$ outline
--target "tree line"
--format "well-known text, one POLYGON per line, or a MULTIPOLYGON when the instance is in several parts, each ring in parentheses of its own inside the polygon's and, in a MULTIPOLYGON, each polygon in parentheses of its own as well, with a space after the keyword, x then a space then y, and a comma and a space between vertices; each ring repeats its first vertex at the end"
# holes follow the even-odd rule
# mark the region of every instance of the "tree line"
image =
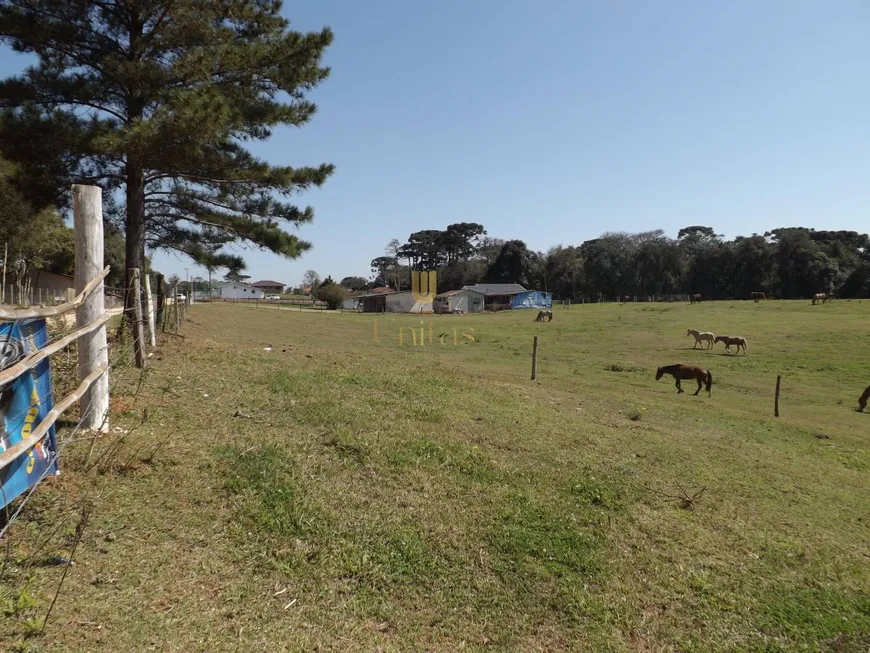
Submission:
MULTIPOLYGON (((439 293, 483 282, 519 283, 528 288, 549 291, 557 298, 577 301, 628 296, 648 298, 697 293, 708 299, 745 299, 755 292, 786 299, 806 298, 820 292, 844 298, 870 298, 870 237, 853 231, 816 230, 802 227, 777 228, 762 235, 740 236, 727 240, 708 226, 691 226, 681 229, 675 238, 668 237, 662 229, 638 233, 607 233, 577 245, 557 245, 544 252, 531 251, 523 241, 490 238, 481 224, 460 222, 441 230, 426 230, 412 233, 404 245, 395 239, 388 244, 385 254, 370 261, 374 279, 365 285, 408 289, 411 270, 437 269, 439 293)), ((341 281, 353 290, 362 286, 360 277, 349 277, 341 281)))

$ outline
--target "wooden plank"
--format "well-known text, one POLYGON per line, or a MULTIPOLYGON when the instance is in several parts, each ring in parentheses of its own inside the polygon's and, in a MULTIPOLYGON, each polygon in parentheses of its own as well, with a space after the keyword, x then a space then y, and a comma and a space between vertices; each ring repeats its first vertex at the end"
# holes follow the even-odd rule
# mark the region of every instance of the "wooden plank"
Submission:
POLYGON ((108 369, 108 364, 106 363, 93 370, 89 376, 84 379, 77 389, 52 408, 28 437, 15 444, 0 454, 0 470, 12 463, 22 454, 39 442, 61 415, 74 403, 80 400, 85 393, 96 380, 105 374, 108 369))

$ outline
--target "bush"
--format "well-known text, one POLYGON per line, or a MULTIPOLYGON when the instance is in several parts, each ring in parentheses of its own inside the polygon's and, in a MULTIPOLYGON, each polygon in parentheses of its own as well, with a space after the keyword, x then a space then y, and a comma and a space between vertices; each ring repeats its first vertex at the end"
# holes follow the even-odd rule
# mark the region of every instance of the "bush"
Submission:
POLYGON ((348 297, 348 293, 345 288, 335 283, 331 283, 320 287, 317 291, 317 299, 326 303, 329 310, 334 310, 340 307, 343 300, 348 297))

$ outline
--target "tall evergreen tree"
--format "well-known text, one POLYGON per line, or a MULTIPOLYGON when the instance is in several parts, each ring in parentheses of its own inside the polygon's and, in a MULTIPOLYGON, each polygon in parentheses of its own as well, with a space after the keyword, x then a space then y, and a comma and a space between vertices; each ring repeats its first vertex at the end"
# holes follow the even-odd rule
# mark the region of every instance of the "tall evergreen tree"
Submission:
POLYGON ((0 0, 0 39, 20 52, 36 54, 38 64, 0 84, 0 103, 5 109, 3 128, 4 152, 36 167, 65 161, 72 181, 98 183, 108 190, 125 188, 125 209, 120 220, 126 235, 126 268, 142 268, 145 264, 145 245, 178 251, 208 266, 239 266, 239 257, 223 253, 220 247, 239 240, 294 259, 311 246, 281 228, 310 221, 314 211, 289 203, 288 196, 324 182, 334 168, 330 164, 298 168, 270 165, 249 153, 246 143, 268 138, 277 126, 306 124, 317 108, 305 95, 329 75, 320 58, 333 39, 329 29, 304 34, 290 29, 277 0, 0 0))

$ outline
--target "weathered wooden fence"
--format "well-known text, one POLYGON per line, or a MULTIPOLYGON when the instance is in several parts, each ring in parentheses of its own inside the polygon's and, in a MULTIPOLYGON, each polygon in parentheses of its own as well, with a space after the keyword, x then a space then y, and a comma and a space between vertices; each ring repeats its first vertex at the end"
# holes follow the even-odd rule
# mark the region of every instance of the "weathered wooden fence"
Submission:
MULTIPOLYGON (((54 306, 22 308, 0 306, 0 321, 16 323, 20 326, 44 328, 44 320, 76 311, 75 330, 59 339, 36 346, 33 340, 29 343, 16 343, 17 355, 11 365, 0 371, 0 388, 11 388, 25 375, 34 375, 35 368, 49 357, 76 341, 78 345, 78 386, 68 395, 56 402, 52 397, 31 397, 23 427, 4 435, 3 449, 0 453, 0 482, 5 482, 10 476, 9 468, 16 468, 38 448, 40 455, 53 457, 45 467, 46 472, 57 467, 57 448, 48 446, 48 436, 59 417, 78 401, 80 405, 78 428, 99 432, 108 431, 109 395, 109 365, 106 326, 111 314, 105 310, 103 281, 110 269, 104 267, 102 201, 102 190, 97 187, 75 185, 72 189, 76 240, 75 249, 75 287, 78 294, 74 299, 54 306), (38 423, 34 423, 40 412, 35 406, 53 404, 41 417, 38 423)), ((8 503, 20 495, 21 484, 16 484, 16 496, 0 496, 6 512, 4 521, 8 522, 8 503)), ((27 478, 25 489, 32 491, 44 478, 27 478)), ((9 527, 7 522, 0 532, 1 537, 9 527)), ((33 394, 37 394, 34 377, 33 394)))

